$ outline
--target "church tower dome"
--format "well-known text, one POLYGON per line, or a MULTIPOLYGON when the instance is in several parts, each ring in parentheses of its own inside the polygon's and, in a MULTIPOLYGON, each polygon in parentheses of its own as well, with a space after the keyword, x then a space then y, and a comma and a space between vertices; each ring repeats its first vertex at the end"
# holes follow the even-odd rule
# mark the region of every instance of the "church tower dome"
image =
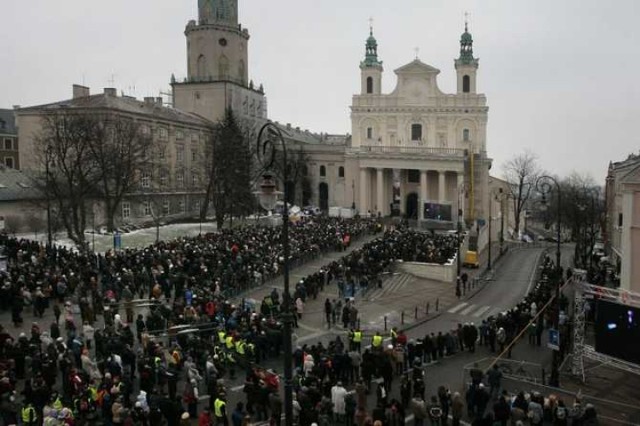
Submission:
POLYGON ((468 29, 468 22, 465 22, 465 29, 460 39, 460 55, 455 61, 455 68, 457 72, 457 94, 465 94, 467 93, 476 94, 476 76, 479 63, 479 59, 473 57, 473 38, 468 29))
POLYGON ((377 41, 373 34, 373 27, 370 25, 370 34, 366 41, 365 58, 360 64, 361 72, 362 95, 381 94, 381 83, 383 68, 383 62, 379 60, 377 51, 378 45, 377 41))

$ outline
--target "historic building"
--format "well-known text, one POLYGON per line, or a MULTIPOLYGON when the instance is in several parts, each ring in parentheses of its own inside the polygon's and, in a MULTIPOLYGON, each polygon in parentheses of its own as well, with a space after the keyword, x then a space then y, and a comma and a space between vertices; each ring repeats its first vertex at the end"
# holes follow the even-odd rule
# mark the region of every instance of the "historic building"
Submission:
MULTIPOLYGON (((116 223, 121 224, 172 220, 184 217, 198 215, 206 185, 203 160, 211 134, 211 122, 197 115, 164 106, 161 98, 148 97, 141 101, 131 97, 118 95, 115 89, 107 88, 101 93, 91 94, 88 87, 74 85, 71 99, 47 104, 18 109, 17 114, 21 144, 20 163, 25 171, 43 170, 43 166, 35 149, 36 140, 42 129, 44 115, 61 112, 90 112, 101 115, 121 117, 139 122, 141 134, 150 136, 153 141, 151 157, 144 169, 140 170, 139 187, 126 196, 121 204, 116 223)), ((103 224, 104 214, 97 201, 93 209, 96 227, 103 224)))
MULTIPOLYGON (((461 39, 460 56, 453 62, 457 78, 457 93, 444 93, 438 85, 439 70, 417 59, 395 70, 396 88, 390 93, 382 93, 383 63, 378 56, 378 44, 372 29, 366 43, 364 60, 360 63, 361 85, 351 104, 352 133, 344 135, 317 134, 292 125, 279 123, 291 152, 302 151, 308 160, 302 176, 306 185, 294 184, 295 203, 302 205, 314 204, 327 212, 332 206, 374 215, 400 215, 420 221, 423 226, 434 228, 454 228, 460 211, 472 229, 481 229, 485 223, 488 209, 488 181, 491 159, 487 157, 486 137, 488 109, 485 96, 477 91, 478 59, 473 56, 473 38, 466 27, 461 39)), ((33 169, 39 167, 34 161, 33 142, 39 128, 42 114, 62 108, 106 110, 129 116, 144 123, 153 136, 165 166, 142 179, 141 193, 156 193, 164 199, 162 209, 169 216, 194 216, 199 209, 203 181, 195 163, 205 150, 206 135, 228 108, 232 108, 254 138, 258 128, 267 121, 267 103, 263 87, 254 85, 248 69, 249 31, 238 22, 238 0, 198 0, 198 20, 189 21, 184 32, 187 44, 187 76, 180 80, 171 75, 172 107, 163 106, 160 98, 150 98, 140 101, 127 96, 118 96, 115 89, 105 89, 103 93, 91 95, 88 88, 74 85, 73 99, 17 110, 21 146, 19 163, 22 168, 33 169), (160 188, 151 188, 147 181, 162 181, 160 188)), ((146 221, 154 213, 148 202, 134 194, 122 204, 120 223, 146 221)))
POLYGON ((20 170, 18 138, 18 134, 15 117, 15 110, 7 109, 0 109, 0 164, 6 167, 20 170))
POLYGON ((620 288, 640 293, 640 155, 631 155, 625 161, 610 163, 606 179, 605 190, 606 223, 604 235, 605 239, 605 249, 611 263, 614 267, 614 273, 619 280, 620 288))
POLYGON ((395 70, 397 82, 394 91, 388 94, 382 93, 383 63, 378 56, 378 45, 372 30, 366 44, 365 60, 360 64, 361 80, 360 94, 354 95, 351 108, 352 138, 345 154, 346 180, 355 184, 346 188, 347 199, 355 198, 359 211, 383 215, 396 214, 431 222, 451 222, 457 219, 458 208, 465 211, 465 217, 471 221, 485 216, 486 207, 482 201, 486 199, 488 172, 491 162, 486 153, 486 130, 488 109, 485 96, 476 92, 478 61, 473 55, 471 35, 466 28, 461 40, 460 57, 454 61, 457 74, 457 94, 448 94, 441 91, 437 81, 439 70, 417 59, 395 70))

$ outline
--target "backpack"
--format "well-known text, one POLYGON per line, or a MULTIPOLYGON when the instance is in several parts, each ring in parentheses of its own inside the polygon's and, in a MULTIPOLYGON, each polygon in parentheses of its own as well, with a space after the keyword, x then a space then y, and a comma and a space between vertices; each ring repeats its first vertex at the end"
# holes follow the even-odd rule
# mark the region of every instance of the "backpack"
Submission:
POLYGON ((557 419, 562 420, 564 420, 567 416, 567 411, 565 407, 557 407, 556 414, 557 419))

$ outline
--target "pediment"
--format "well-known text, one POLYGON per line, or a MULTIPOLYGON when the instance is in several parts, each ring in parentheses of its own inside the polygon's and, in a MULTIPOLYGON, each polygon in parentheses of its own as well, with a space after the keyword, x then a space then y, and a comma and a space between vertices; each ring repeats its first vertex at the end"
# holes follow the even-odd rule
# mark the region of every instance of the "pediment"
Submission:
POLYGON ((440 70, 436 68, 424 63, 418 59, 415 60, 399 68, 394 71, 397 75, 416 74, 439 74, 440 70))
POLYGON ((622 183, 627 184, 636 184, 640 183, 640 165, 637 165, 622 178, 622 183))

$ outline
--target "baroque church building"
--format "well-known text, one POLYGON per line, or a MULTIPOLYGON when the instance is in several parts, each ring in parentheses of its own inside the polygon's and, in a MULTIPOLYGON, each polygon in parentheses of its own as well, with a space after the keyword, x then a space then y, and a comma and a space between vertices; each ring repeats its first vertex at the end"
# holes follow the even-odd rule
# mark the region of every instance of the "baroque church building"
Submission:
MULTIPOLYGON (((336 207, 342 212, 387 216, 394 215, 419 220, 424 227, 442 229, 455 228, 456 221, 463 219, 473 230, 483 225, 489 210, 489 171, 492 161, 487 155, 486 135, 488 110, 485 96, 477 92, 478 59, 473 55, 473 38, 466 27, 460 41, 460 53, 454 64, 457 80, 457 93, 444 93, 438 85, 439 70, 417 59, 395 70, 396 88, 390 93, 382 93, 383 64, 378 54, 378 44, 372 29, 366 42, 364 58, 360 65, 361 85, 351 104, 351 134, 335 135, 313 133, 290 124, 275 123, 282 129, 291 152, 302 150, 309 159, 303 174, 309 189, 295 191, 297 205, 315 205, 326 211, 336 207)), ((249 79, 248 58, 250 34, 238 21, 238 0, 198 0, 198 19, 187 22, 185 30, 187 53, 187 76, 181 79, 171 75, 172 104, 167 106, 158 97, 139 101, 108 88, 103 93, 92 95, 87 87, 74 86, 73 99, 17 110, 21 143, 20 164, 26 169, 38 167, 33 161, 33 140, 38 131, 38 118, 55 108, 98 108, 110 110, 144 121, 159 150, 158 156, 168 163, 158 172, 164 175, 159 193, 163 198, 162 209, 169 219, 196 216, 204 193, 203 177, 197 161, 202 155, 211 126, 223 117, 226 108, 230 108, 255 133, 268 119, 265 90, 249 79)), ((148 199, 138 196, 123 201, 120 223, 143 222, 153 213, 148 199)))

